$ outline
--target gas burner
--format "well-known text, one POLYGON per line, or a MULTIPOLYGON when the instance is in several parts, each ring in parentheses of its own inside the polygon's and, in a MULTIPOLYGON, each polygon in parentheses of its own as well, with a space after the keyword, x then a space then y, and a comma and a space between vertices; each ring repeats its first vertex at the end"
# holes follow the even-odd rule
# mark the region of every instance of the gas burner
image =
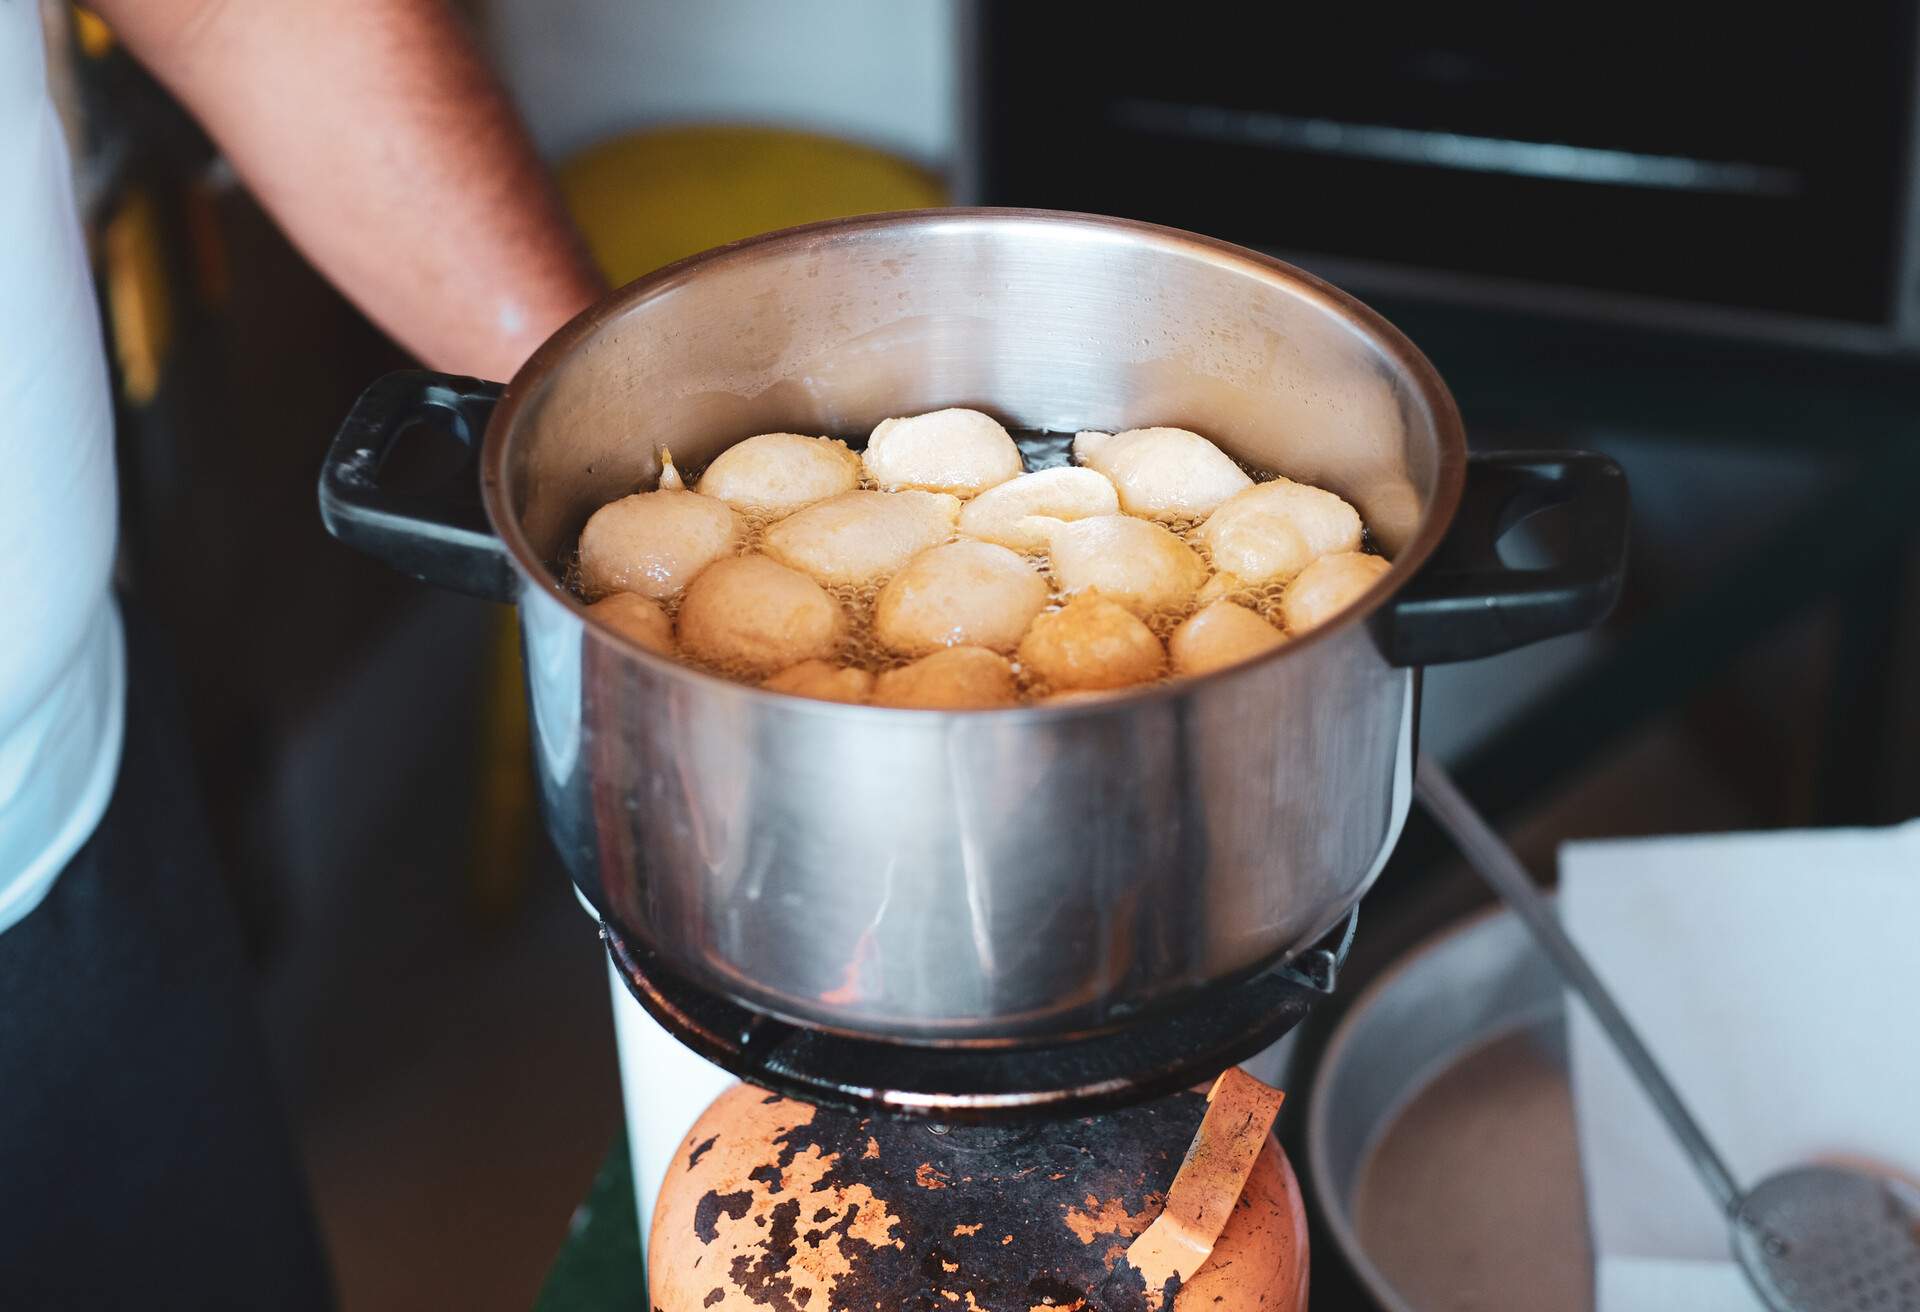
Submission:
POLYGON ((1051 1045, 988 1049, 896 1043, 805 1028, 756 1012, 670 970, 655 953, 602 924, 610 957, 639 1004, 674 1037, 701 1056, 753 1085, 818 1104, 961 1124, 1085 1115, 1164 1096, 1209 1080, 1275 1042, 1302 1020, 1317 999, 1330 993, 1355 931, 1358 909, 1347 919, 1336 946, 1318 948, 1246 980, 1214 986, 1117 1031, 1051 1045))

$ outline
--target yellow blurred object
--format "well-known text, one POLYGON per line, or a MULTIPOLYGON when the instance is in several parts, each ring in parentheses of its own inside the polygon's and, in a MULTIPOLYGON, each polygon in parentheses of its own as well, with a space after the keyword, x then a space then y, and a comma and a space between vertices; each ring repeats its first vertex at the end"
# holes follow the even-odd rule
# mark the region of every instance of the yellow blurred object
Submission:
POLYGON ((115 39, 111 30, 104 21, 90 10, 79 6, 73 6, 74 30, 79 48, 89 58, 99 59, 111 52, 114 47, 115 39))
MULTIPOLYGON (((616 286, 698 251, 765 231, 856 214, 939 206, 947 202, 941 182, 927 171, 873 149, 823 136, 779 129, 723 125, 673 127, 621 136, 582 151, 557 169, 563 194, 602 271, 616 286)), ((483 919, 500 920, 519 902, 537 825, 529 773, 531 740, 513 611, 503 609, 487 680, 471 878, 471 900, 483 919)))
POLYGON ((560 166, 559 177, 568 204, 601 267, 616 285, 698 251, 770 230, 862 213, 931 207, 946 203, 940 180, 916 166, 865 146, 807 133, 747 126, 690 126, 620 136, 580 152, 560 166))
POLYGON ((103 236, 104 281, 111 336, 125 396, 135 405, 146 405, 156 394, 171 341, 170 298, 163 264, 156 206, 148 193, 138 188, 130 191, 105 225, 103 236))

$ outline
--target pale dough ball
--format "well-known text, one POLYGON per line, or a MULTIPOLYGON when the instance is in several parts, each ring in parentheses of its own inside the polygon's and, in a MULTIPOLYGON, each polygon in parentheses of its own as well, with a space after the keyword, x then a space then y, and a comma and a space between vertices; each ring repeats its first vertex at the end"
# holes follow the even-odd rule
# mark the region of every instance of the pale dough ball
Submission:
POLYGON ((745 529, 737 513, 722 501, 681 489, 668 489, 630 495, 603 506, 589 518, 579 541, 581 580, 584 591, 591 596, 625 590, 660 600, 676 594, 713 561, 735 552, 745 529))
POLYGON ((1004 427, 990 417, 974 410, 951 408, 912 417, 885 419, 872 431, 864 456, 866 471, 884 489, 919 489, 971 496, 1021 475, 1023 468, 1020 452, 1004 427))
POLYGON ((587 607, 589 616, 635 644, 661 655, 672 655, 674 650, 672 622, 664 610, 653 600, 631 592, 616 592, 587 607))
POLYGON ((1003 656, 980 647, 962 646, 942 649, 903 667, 883 672, 877 678, 872 699, 874 705, 901 708, 944 709, 983 709, 1016 704, 1018 695, 1012 667, 1003 656))
POLYGON ((1045 550, 1052 521, 1070 521, 1120 512, 1118 496, 1109 478, 1093 469, 1062 466, 1023 475, 985 491, 962 507, 958 523, 959 532, 1018 551, 1033 552, 1045 550))
POLYGON ((843 623, 840 607, 817 583, 795 570, 761 556, 730 557, 714 563, 693 581, 680 607, 677 632, 682 650, 696 658, 761 674, 832 654, 841 638, 843 623))
POLYGON ((744 512, 768 516, 784 516, 815 502, 857 488, 861 469, 860 456, 836 439, 781 432, 755 435, 727 449, 712 461, 697 484, 697 491, 725 502, 744 512))
POLYGON ((1280 613, 1289 633, 1300 634, 1324 622, 1348 606, 1390 569, 1390 562, 1380 556, 1351 551, 1325 555, 1314 561, 1287 585, 1279 602, 1280 613))
POLYGON ((1285 643, 1285 635, 1252 610, 1230 601, 1215 601, 1185 620, 1172 634, 1168 646, 1175 671, 1183 675, 1201 675, 1242 662, 1285 643))
POLYGON ((1241 513, 1210 529, 1224 512, 1224 507, 1201 528, 1199 538, 1208 547, 1215 567, 1239 589, 1268 581, 1285 582, 1307 566, 1316 557, 1307 540, 1291 520, 1282 515, 1253 511, 1241 513))
POLYGON ((865 703, 872 690, 875 677, 867 670, 836 666, 825 660, 811 659, 789 667, 766 679, 761 686, 768 690, 809 698, 854 704, 865 703))
POLYGON ((1122 508, 1131 514, 1160 519, 1196 518, 1208 514, 1230 497, 1252 485, 1251 477, 1209 440, 1181 428, 1157 427, 1123 431, 1117 434, 1089 431, 1078 433, 1072 446, 1075 460, 1106 475, 1116 487, 1122 508))
POLYGON ((916 656, 948 646, 971 645, 1009 653, 1050 598, 1046 580, 1014 552, 995 544, 961 540, 932 548, 915 558, 879 592, 873 619, 875 636, 892 651, 916 656))
POLYGON ((1198 531, 1211 553, 1216 567, 1251 584, 1290 579, 1314 559, 1325 554, 1358 550, 1362 539, 1362 522, 1354 507, 1332 492, 1278 477, 1245 490, 1222 504, 1198 531))
POLYGON ((1216 573, 1206 581, 1196 594, 1196 602, 1203 607, 1219 600, 1229 598, 1235 593, 1250 590, 1249 585, 1233 573, 1216 573))
POLYGON ((1143 615, 1185 604, 1207 579, 1206 563, 1184 542, 1160 525, 1123 515, 1099 516, 1057 525, 1050 533, 1049 558, 1055 578, 1064 592, 1075 593, 1091 588, 1143 615))
POLYGON ((765 553, 826 583, 853 585, 896 572, 917 554, 950 538, 961 504, 956 497, 944 493, 852 491, 815 503, 770 527, 765 534, 765 553))
POLYGON ((1161 642, 1145 624, 1125 606, 1089 592, 1073 598, 1061 610, 1039 615, 1018 647, 1021 666, 1056 693, 1117 688, 1152 680, 1164 672, 1166 661, 1161 642))

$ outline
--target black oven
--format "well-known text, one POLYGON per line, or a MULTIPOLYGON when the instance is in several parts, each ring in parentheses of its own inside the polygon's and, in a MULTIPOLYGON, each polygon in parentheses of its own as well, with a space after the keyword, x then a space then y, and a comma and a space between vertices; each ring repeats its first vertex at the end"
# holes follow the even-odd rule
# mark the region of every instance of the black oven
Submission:
POLYGON ((1863 0, 1778 7, 1530 6, 1351 6, 1310 18, 1298 6, 1157 6, 1145 22, 1129 7, 1090 10, 984 0, 972 13, 971 198, 987 203, 1093 210, 1159 221, 1271 250, 1367 294, 1411 294, 1878 351, 1920 349, 1920 229, 1914 167, 1917 38, 1914 5, 1863 0))

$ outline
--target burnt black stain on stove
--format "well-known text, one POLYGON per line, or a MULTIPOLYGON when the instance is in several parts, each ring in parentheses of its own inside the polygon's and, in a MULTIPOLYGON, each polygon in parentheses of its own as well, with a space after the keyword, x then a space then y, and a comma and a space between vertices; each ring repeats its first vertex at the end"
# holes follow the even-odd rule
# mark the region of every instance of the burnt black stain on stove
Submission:
POLYGON ((768 1235, 758 1246, 758 1256, 736 1256, 730 1265, 729 1276, 734 1286, 755 1304, 779 1312, 802 1312, 811 1297, 811 1288, 797 1288, 792 1272, 798 1244, 797 1219, 801 1204, 797 1199, 790 1199, 774 1206, 768 1235))
POLYGON ((708 1138, 692 1149, 689 1155, 685 1169, 691 1171, 697 1166, 699 1162, 714 1146, 717 1142, 718 1136, 716 1135, 708 1138))
POLYGON ((830 1238, 839 1235, 844 1243, 849 1239, 852 1225, 859 1215, 859 1207, 849 1204, 835 1225, 818 1229, 818 1222, 833 1215, 831 1209, 820 1209, 815 1216, 816 1228, 808 1230, 801 1238, 810 1247, 817 1248, 830 1238))
POLYGON ((736 1221, 746 1215, 752 1203, 752 1194, 747 1189, 723 1194, 711 1190, 701 1197, 696 1206, 694 1221, 694 1233, 704 1243, 711 1244, 718 1236, 718 1219, 722 1214, 736 1221))
MULTIPOLYGON (((861 1208, 850 1205, 841 1212, 805 1202, 807 1191, 781 1199, 756 1218, 771 1225, 749 1252, 734 1257, 727 1275, 734 1289, 768 1312, 852 1312, 856 1309, 974 1306, 985 1312, 1027 1312, 1037 1306, 1071 1307, 1083 1298, 1087 1312, 1145 1312, 1148 1306, 1143 1276, 1124 1261, 1128 1234, 1099 1234, 1086 1243, 1065 1223, 1069 1211, 1084 1215, 1120 1207, 1136 1219, 1158 1207, 1205 1114, 1204 1097, 1184 1093, 1106 1115, 1020 1128, 954 1127, 936 1135, 923 1121, 895 1121, 823 1108, 773 1141, 776 1159, 753 1170, 753 1180, 783 1179, 797 1157, 813 1152, 833 1162, 811 1193, 865 1184, 894 1222, 885 1243, 875 1244, 852 1233, 861 1208), (807 1309, 809 1290, 797 1283, 796 1257, 835 1240, 849 1270, 836 1281, 824 1308, 807 1309)), ((709 1243, 718 1214, 744 1215, 748 1193, 707 1193, 696 1210, 696 1232, 709 1243)))

